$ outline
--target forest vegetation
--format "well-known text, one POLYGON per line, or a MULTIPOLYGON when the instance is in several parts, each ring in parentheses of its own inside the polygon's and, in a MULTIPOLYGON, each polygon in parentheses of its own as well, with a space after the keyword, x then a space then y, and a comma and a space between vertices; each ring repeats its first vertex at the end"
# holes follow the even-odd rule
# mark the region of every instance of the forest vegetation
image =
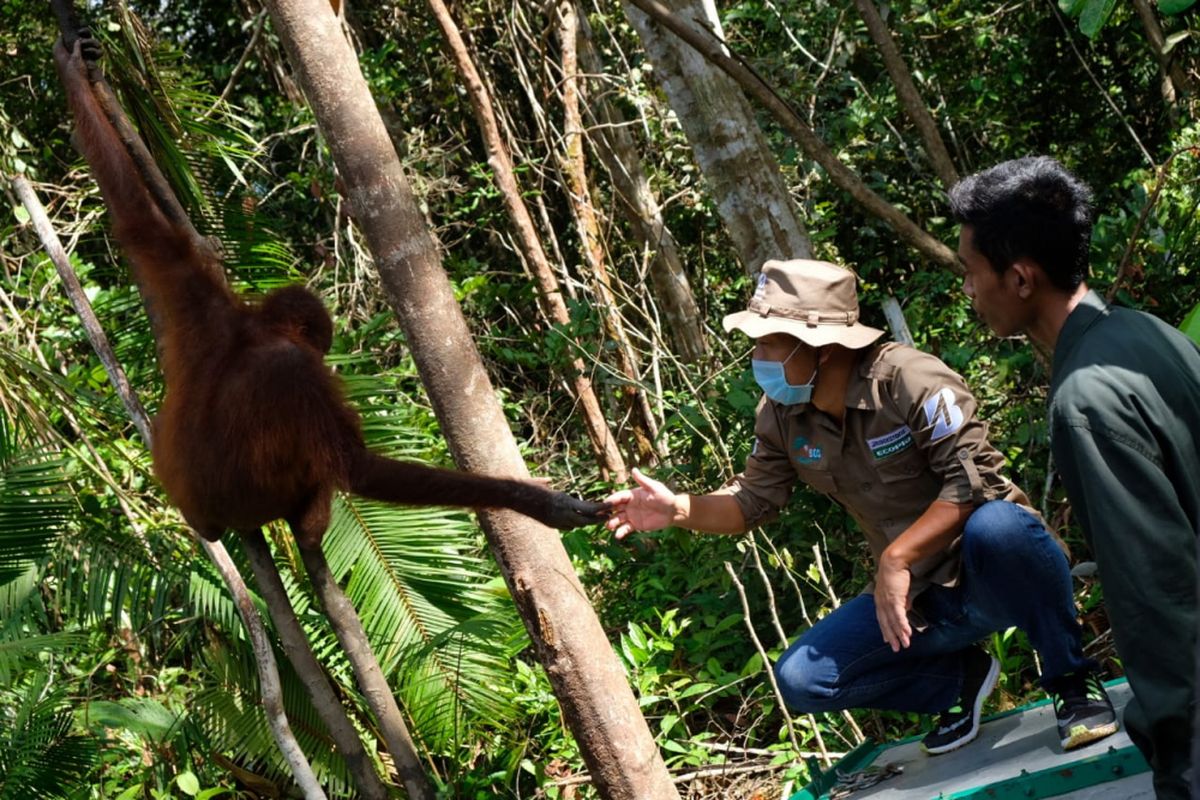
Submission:
MULTIPOLYGON (((1044 408, 1050 363, 1023 340, 997 340, 974 316, 952 257, 958 230, 948 217, 946 190, 958 177, 1023 154, 1052 154, 1095 188, 1092 288, 1198 335, 1200 294, 1200 18, 1193 0, 1012 0, 1008 2, 669 0, 660 4, 716 44, 702 54, 646 16, 647 0, 344 0, 332 10, 360 66, 525 465, 556 488, 596 499, 623 485, 633 465, 681 490, 704 491, 735 475, 750 450, 758 391, 749 368, 749 340, 721 332, 721 316, 743 308, 764 258, 805 255, 844 264, 859 274, 865 323, 892 330, 883 309, 895 299, 915 343, 965 376, 1014 477, 1083 563, 1091 557, 1050 463, 1044 408)), ((71 141, 71 120, 50 59, 57 23, 43 0, 0 3, 0 182, 8 209, 0 224, 0 798, 299 797, 262 707, 254 649, 222 576, 155 483, 145 440, 104 371, 16 187, 24 179, 41 201, 134 392, 152 414, 163 394, 149 321, 109 232, 102 199, 71 141)), ((82 12, 104 48, 107 78, 199 230, 224 249, 231 285, 250 294, 300 282, 320 295, 335 320, 331 363, 363 417, 367 443, 381 453, 453 467, 462 439, 439 414, 447 401, 421 380, 429 367, 396 318, 404 298, 375 259, 336 148, 270 13, 294 0, 91 1, 82 12)), ((674 528, 617 542, 600 526, 565 532, 560 539, 681 798, 788 798, 812 773, 862 742, 921 732, 919 716, 876 712, 788 716, 771 685, 768 666, 793 638, 871 579, 871 559, 851 517, 820 495, 799 489, 781 518, 743 537, 702 536, 674 528)), ((600 798, 564 701, 495 558, 496 538, 461 510, 392 508, 343 496, 324 544, 330 570, 356 608, 439 798, 600 798)), ((394 783, 394 759, 283 525, 265 531, 299 622, 379 773, 394 783)), ((330 798, 361 796, 279 642, 274 647, 290 726, 330 798)), ((1040 698, 1035 657, 1020 632, 1006 631, 989 643, 1004 667, 995 711, 1040 698)), ((1075 582, 1087 649, 1114 678, 1122 673, 1104 613, 1103 588, 1084 569, 1075 582)), ((251 556, 232 533, 222 542, 241 574, 252 575, 251 556)), ((485 446, 497 431, 467 431, 485 446)))

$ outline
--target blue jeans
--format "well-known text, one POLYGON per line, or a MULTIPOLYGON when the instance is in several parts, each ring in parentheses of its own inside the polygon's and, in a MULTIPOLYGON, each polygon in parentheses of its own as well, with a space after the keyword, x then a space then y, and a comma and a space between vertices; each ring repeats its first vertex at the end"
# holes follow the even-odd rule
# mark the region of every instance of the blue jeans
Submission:
POLYGON ((977 508, 968 519, 963 532, 961 577, 956 587, 931 586, 914 599, 914 607, 929 625, 913 634, 910 646, 895 654, 881 636, 873 595, 860 595, 830 613, 797 639, 774 665, 783 699, 794 712, 804 713, 866 708, 932 713, 954 706, 961 692, 965 651, 974 643, 993 632, 1015 626, 1024 631, 1042 659, 1041 685, 1050 689, 1057 677, 1079 670, 1095 668, 1095 663, 1084 657, 1067 561, 1059 546, 1034 515, 1016 504, 996 499, 977 508))

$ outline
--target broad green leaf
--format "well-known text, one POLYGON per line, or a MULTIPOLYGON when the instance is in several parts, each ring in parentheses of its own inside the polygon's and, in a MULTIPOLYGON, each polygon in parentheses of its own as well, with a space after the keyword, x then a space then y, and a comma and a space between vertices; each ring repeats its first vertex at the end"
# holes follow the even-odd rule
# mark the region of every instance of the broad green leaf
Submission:
POLYGON ((190 796, 194 796, 198 794, 200 790, 200 784, 196 775, 189 771, 180 773, 176 777, 176 782, 182 792, 190 796))
POLYGON ((1116 0, 1087 0, 1079 19, 1080 30, 1089 38, 1094 38, 1107 21, 1115 5, 1116 0))
POLYGON ((180 718, 157 701, 149 698, 124 698, 120 702, 102 701, 95 701, 89 704, 86 716, 91 723, 99 723, 112 728, 123 728, 153 741, 163 741, 176 727, 180 718))
POLYGON ((1159 0, 1158 5, 1159 11, 1165 15, 1175 15, 1187 10, 1195 4, 1196 0, 1159 0))
POLYGON ((679 699, 683 699, 707 692, 715 688, 716 685, 710 682, 700 682, 692 685, 682 691, 679 695, 679 699))

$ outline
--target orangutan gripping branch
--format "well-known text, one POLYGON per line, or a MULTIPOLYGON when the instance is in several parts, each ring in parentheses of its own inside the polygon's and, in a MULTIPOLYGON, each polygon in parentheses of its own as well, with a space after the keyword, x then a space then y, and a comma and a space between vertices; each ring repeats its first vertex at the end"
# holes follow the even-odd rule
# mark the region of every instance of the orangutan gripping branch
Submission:
POLYGON ((69 53, 60 39, 54 49, 55 60, 77 127, 76 143, 89 163, 111 215, 115 237, 125 253, 156 324, 167 391, 154 425, 153 463, 168 496, 198 533, 214 541, 227 530, 251 531, 274 519, 286 519, 302 548, 318 548, 329 522, 333 492, 339 489, 368 498, 400 504, 511 508, 560 529, 599 522, 607 516, 607 505, 584 501, 530 482, 486 477, 383 458, 365 449, 358 414, 345 402, 339 383, 322 361, 332 342, 332 321, 319 299, 303 287, 292 286, 273 291, 256 304, 240 299, 224 283, 219 257, 193 229, 159 201, 96 96, 88 76, 100 54, 99 44, 84 31, 69 53))

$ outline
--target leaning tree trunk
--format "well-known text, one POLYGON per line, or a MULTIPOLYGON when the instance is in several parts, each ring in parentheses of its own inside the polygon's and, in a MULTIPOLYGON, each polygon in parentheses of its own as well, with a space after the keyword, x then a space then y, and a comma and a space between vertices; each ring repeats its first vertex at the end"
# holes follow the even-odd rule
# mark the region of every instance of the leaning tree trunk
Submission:
MULTIPOLYGON (((685 362, 693 362, 705 357, 707 350, 702 318, 675 240, 663 219, 657 197, 651 188, 626 119, 620 109, 608 100, 597 85, 585 107, 591 115, 592 127, 591 140, 609 175, 617 207, 630 225, 636 239, 650 255, 649 272, 655 296, 662 310, 667 335, 677 355, 685 362)), ((585 15, 577 14, 579 24, 577 48, 580 67, 593 84, 599 84, 604 69, 585 15)))
POLYGON ((916 127, 933 168, 945 188, 949 188, 957 182, 959 176, 933 117, 917 89, 910 72, 874 0, 855 0, 855 4, 866 25, 868 33, 879 51, 905 112, 916 127))
MULTIPOLYGON (((654 67, 654 73, 682 127, 720 215, 748 273, 757 273, 767 259, 811 258, 811 244, 791 198, 781 172, 748 101, 736 83, 694 49, 650 20, 646 14, 626 1, 624 7, 654 67)), ((703 27, 720 28, 715 13, 710 13, 701 0, 669 0, 664 4, 671 13, 703 27)))
MULTIPOLYGON (((436 245, 385 130, 354 55, 325 0, 267 0, 275 26, 295 68, 345 185, 352 209, 374 255, 389 302, 395 310, 455 460, 464 469, 490 475, 525 476, 527 472, 441 264, 436 245)), ((556 533, 511 511, 480 512, 483 528, 600 795, 621 800, 653 800, 679 797, 617 660, 556 533)))

